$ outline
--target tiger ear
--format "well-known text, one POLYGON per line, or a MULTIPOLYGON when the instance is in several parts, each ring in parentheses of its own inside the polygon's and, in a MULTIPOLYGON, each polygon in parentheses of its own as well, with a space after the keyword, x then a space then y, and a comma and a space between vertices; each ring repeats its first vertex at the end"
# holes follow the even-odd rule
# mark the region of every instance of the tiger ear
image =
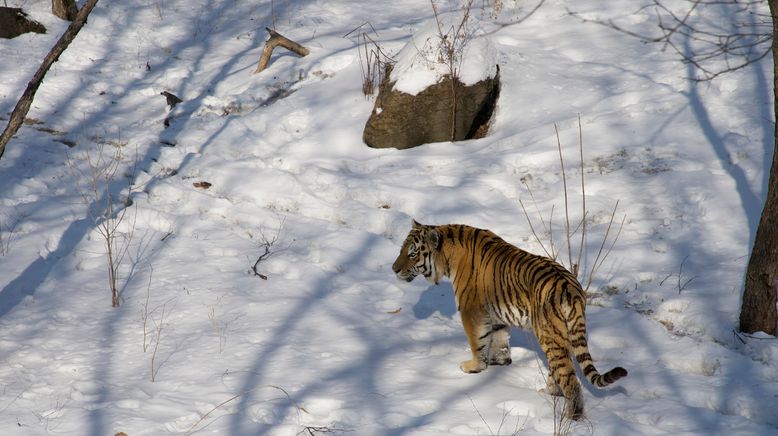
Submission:
POLYGON ((440 250, 442 247, 442 236, 440 232, 436 229, 432 229, 428 234, 428 241, 435 250, 440 250))
POLYGON ((412 217, 412 227, 415 228, 419 228, 423 226, 423 225, 418 222, 414 219, 412 217))

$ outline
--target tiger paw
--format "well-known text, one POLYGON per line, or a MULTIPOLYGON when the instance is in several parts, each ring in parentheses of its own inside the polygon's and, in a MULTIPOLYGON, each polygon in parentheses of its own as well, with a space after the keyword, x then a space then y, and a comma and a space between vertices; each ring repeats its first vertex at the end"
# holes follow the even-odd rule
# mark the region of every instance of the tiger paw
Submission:
POLYGON ((583 410, 583 405, 576 401, 574 405, 569 402, 566 405, 564 413, 565 418, 577 421, 585 417, 583 410))
POLYGON ((506 366, 511 364, 513 360, 509 357, 494 357, 496 358, 491 358, 488 363, 490 365, 506 366))
POLYGON ((559 385, 555 382, 549 377, 546 381, 546 387, 539 390, 541 392, 545 393, 549 395, 558 397, 563 396, 563 392, 559 385))
POLYGON ((482 371, 487 368, 487 363, 479 360, 469 360, 461 362, 460 367, 461 370, 466 373, 478 373, 482 371))
POLYGON ((512 364, 511 351, 510 347, 506 346, 490 352, 488 363, 490 365, 498 365, 503 366, 512 364))

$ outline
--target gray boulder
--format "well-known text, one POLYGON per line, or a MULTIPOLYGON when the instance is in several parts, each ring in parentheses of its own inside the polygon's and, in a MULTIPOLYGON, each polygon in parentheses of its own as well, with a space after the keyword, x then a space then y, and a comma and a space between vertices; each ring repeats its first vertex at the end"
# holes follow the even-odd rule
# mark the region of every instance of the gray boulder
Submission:
POLYGON ((407 94, 393 89, 395 82, 390 81, 391 74, 388 67, 375 102, 374 108, 366 124, 363 135, 364 142, 370 147, 406 149, 427 143, 447 141, 457 141, 476 138, 485 136, 495 108, 500 89, 499 66, 495 77, 483 80, 467 87, 458 80, 454 79, 456 107, 452 110, 452 78, 448 76, 438 83, 427 88, 416 95, 407 94), (455 111, 454 129, 452 138, 452 116, 455 111))

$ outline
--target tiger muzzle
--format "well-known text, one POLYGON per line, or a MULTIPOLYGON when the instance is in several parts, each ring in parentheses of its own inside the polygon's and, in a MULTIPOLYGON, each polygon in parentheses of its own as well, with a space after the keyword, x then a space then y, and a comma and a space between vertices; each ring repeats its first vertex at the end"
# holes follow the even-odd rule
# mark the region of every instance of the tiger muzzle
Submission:
POLYGON ((399 258, 392 266, 393 271, 398 278, 405 281, 410 282, 415 278, 415 275, 406 271, 403 271, 403 268, 399 264, 399 258))

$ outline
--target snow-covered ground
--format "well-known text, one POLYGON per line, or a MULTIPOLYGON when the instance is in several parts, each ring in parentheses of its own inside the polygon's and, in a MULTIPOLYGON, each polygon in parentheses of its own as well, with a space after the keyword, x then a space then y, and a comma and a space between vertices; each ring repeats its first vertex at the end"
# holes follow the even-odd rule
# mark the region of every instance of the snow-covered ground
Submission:
MULTIPOLYGON (((594 260, 616 201, 616 221, 627 215, 620 237, 592 284, 588 318, 589 345, 600 370, 623 365, 630 375, 607 390, 584 385, 587 421, 573 426, 572 434, 778 435, 778 344, 772 337, 749 338, 735 335, 744 269, 759 216, 772 149, 770 59, 707 83, 688 81, 689 69, 668 52, 568 14, 568 7, 588 18, 613 19, 636 30, 651 31, 655 24, 634 0, 548 0, 528 19, 517 24, 536 2, 507 0, 496 18, 477 1, 472 15, 501 68, 502 90, 490 136, 475 141, 431 144, 404 151, 369 149, 360 138, 374 101, 362 95, 357 29, 368 32, 387 52, 397 54, 416 30, 428 28, 435 18, 427 1, 294 1, 128 0, 100 2, 79 36, 46 77, 28 116, 40 122, 23 126, 0 162, 0 434, 147 435, 171 434, 268 435, 324 434, 389 435, 553 434, 555 417, 551 399, 542 392, 545 370, 533 335, 514 329, 512 340, 513 365, 466 376, 457 367, 469 354, 449 284, 398 283, 390 268, 413 217, 427 224, 462 223, 491 229, 522 248, 542 253, 518 201, 524 202, 536 227, 551 217, 557 244, 563 232, 564 199, 555 125, 564 151, 572 221, 580 221, 579 113, 583 138, 587 213, 586 266, 594 260), (133 234, 122 268, 121 307, 111 309, 103 242, 82 194, 90 194, 82 175, 101 146, 109 154, 122 149, 121 166, 108 185, 118 200, 132 183, 131 204, 119 230, 133 234), (252 75, 272 21, 279 31, 312 51, 303 59, 277 48, 267 71, 252 75), (170 91, 185 100, 169 113, 161 91, 170 91), (257 265, 265 281, 250 270, 264 250, 264 242, 272 242, 271 255, 257 265)), ((4 123, 28 80, 67 24, 49 15, 50 1, 10 0, 47 26, 49 33, 0 41, 0 120, 4 123)))

